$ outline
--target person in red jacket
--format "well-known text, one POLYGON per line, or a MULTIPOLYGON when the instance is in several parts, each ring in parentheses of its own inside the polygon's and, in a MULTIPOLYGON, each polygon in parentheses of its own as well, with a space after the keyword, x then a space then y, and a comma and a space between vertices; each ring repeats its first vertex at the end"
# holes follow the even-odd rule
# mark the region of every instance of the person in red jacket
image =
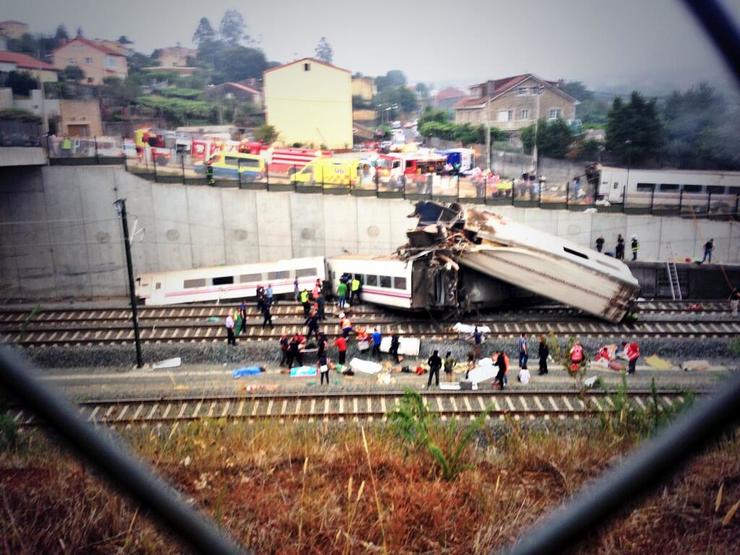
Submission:
POLYGON ((335 340, 334 344, 338 349, 338 362, 343 365, 345 364, 347 347, 347 343, 344 337, 340 336, 335 340))
POLYGON ((627 345, 625 352, 628 359, 628 374, 634 374, 636 369, 636 362, 640 355, 640 351, 639 346, 637 342, 633 341, 627 345))

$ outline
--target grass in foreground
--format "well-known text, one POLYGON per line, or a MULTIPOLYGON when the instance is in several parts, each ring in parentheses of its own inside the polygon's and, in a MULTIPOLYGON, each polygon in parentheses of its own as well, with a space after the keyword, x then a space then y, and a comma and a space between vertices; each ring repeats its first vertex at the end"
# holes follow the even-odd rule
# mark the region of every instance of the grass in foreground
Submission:
MULTIPOLYGON (((619 460, 634 444, 637 438, 585 430, 546 434, 526 431, 509 422, 503 432, 486 429, 463 452, 461 469, 454 479, 444 480, 428 449, 410 447, 386 427, 333 426, 268 422, 250 425, 215 422, 196 423, 169 436, 134 430, 125 434, 135 451, 238 539, 258 552, 302 553, 415 552, 440 553, 483 553, 510 544, 540 517, 619 460)), ((137 509, 113 494, 82 465, 36 434, 23 437, 16 448, 0 455, 0 550, 9 553, 72 552, 123 552, 156 553, 181 551, 172 539, 158 532, 137 509)), ((582 550, 589 553, 701 552, 729 553, 736 549, 740 526, 732 511, 740 498, 740 441, 727 439, 692 464, 669 485, 591 540, 582 550)), ((435 422, 427 428, 437 444, 450 437, 449 429, 435 422)))

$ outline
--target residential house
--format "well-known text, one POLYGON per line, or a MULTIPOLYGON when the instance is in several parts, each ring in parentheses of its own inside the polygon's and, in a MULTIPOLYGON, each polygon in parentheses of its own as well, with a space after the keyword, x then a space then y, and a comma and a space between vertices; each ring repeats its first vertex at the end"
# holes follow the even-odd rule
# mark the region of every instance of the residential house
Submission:
POLYGON ((352 84, 352 97, 359 97, 362 101, 369 102, 373 99, 377 92, 374 79, 370 77, 352 77, 351 86, 352 84))
POLYGON ((29 33, 29 28, 28 24, 14 20, 6 20, 4 21, 0 21, 0 35, 1 35, 9 39, 20 39, 25 34, 29 33))
POLYGON ((162 68, 185 67, 189 67, 188 58, 193 57, 197 54, 197 50, 178 46, 174 47, 170 47, 154 50, 153 57, 159 61, 162 68))
POLYGON ((0 51, 4 51, 7 50, 7 37, 0 35, 0 51))
POLYGON ((228 82, 217 85, 209 86, 205 91, 204 96, 209 99, 234 99, 240 101, 249 103, 260 109, 263 109, 263 95, 261 90, 254 84, 250 85, 243 81, 241 82, 228 82))
POLYGON ((457 102, 454 106, 456 123, 478 125, 488 123, 493 127, 509 132, 511 138, 518 136, 520 130, 531 125, 539 118, 550 120, 561 118, 569 122, 575 118, 577 100, 558 87, 557 82, 544 80, 532 74, 522 74, 495 80, 490 80, 470 87, 471 96, 457 102))
POLYGON ((265 71, 263 77, 263 89, 267 124, 274 126, 279 134, 279 140, 286 144, 299 143, 332 149, 351 149, 353 144, 351 72, 313 58, 304 58, 265 71))
POLYGON ((100 42, 87 39, 83 37, 78 37, 69 41, 53 51, 53 65, 60 70, 70 66, 77 66, 84 72, 86 84, 100 85, 105 77, 117 77, 123 79, 128 75, 127 57, 118 49, 114 49, 100 42))
POLYGON ((35 78, 42 83, 47 82, 56 82, 58 79, 58 70, 52 65, 32 57, 26 54, 7 51, 0 51, 0 73, 8 73, 12 71, 24 71, 28 72, 35 78))
POLYGON ((103 136, 101 112, 98 98, 89 98, 87 99, 76 99, 72 100, 64 99, 59 99, 60 111, 60 118, 57 135, 63 135, 83 137, 103 136))
POLYGON ((447 110, 451 110, 455 104, 465 98, 468 95, 463 91, 454 87, 447 87, 437 92, 432 98, 432 106, 435 108, 447 110))

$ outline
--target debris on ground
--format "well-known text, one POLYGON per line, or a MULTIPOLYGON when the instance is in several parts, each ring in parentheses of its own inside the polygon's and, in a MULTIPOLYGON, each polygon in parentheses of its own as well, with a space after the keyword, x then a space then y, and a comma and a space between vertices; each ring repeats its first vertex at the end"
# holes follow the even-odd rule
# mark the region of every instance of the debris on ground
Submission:
POLYGON ((175 357, 156 362, 152 364, 152 369, 160 369, 175 368, 181 366, 182 362, 181 357, 175 357))
POLYGON ((705 360, 689 360, 684 362, 679 366, 685 371, 703 371, 708 370, 712 367, 709 362, 705 360))
POLYGON ((298 367, 294 367, 290 369, 290 377, 314 377, 317 375, 317 371, 316 367, 310 366, 300 366, 298 367))
POLYGON ((671 362, 665 359, 661 358, 656 355, 651 355, 644 360, 652 368, 659 370, 671 370, 674 366, 671 362))
POLYGON ((382 369, 382 365, 378 363, 357 358, 353 358, 349 364, 350 368, 355 372, 361 372, 367 374, 378 374, 382 369))
POLYGON ((252 376, 259 375, 266 370, 262 367, 252 366, 250 367, 244 367, 235 369, 232 373, 233 378, 235 379, 248 376, 252 376))

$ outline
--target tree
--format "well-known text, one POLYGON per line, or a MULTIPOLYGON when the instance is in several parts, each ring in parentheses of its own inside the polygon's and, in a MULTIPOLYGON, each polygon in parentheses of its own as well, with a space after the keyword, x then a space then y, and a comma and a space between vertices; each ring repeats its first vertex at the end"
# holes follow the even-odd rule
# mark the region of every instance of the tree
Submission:
POLYGON ((76 31, 76 37, 79 37, 77 38, 83 37, 83 30, 81 26, 78 26, 77 30, 76 31))
POLYGON ((246 27, 243 16, 237 10, 229 9, 225 11, 219 26, 219 33, 221 40, 231 46, 236 46, 240 44, 242 40, 247 40, 246 27))
POLYGON ((379 93, 387 89, 401 87, 405 86, 407 82, 406 78, 402 71, 398 70, 389 70, 385 76, 378 76, 375 80, 376 87, 379 93))
POLYGON ((118 44, 124 45, 133 44, 133 40, 132 42, 126 35, 121 35, 117 40, 118 44))
POLYGON ((69 40, 69 36, 65 26, 61 24, 57 26, 54 38, 57 45, 60 45, 69 40))
POLYGON ((67 65, 62 71, 62 75, 59 75, 66 81, 72 81, 77 82, 82 81, 85 77, 84 71, 78 66, 67 65))
POLYGON ((273 126, 267 124, 263 124, 263 125, 254 130, 254 138, 266 144, 270 144, 274 142, 277 138, 278 134, 276 130, 273 126))
POLYGON ((215 84, 232 81, 240 81, 249 78, 259 78, 267 67, 267 63, 263 51, 242 46, 236 46, 219 50, 214 53, 213 60, 214 72, 212 76, 212 80, 215 84))
POLYGON ((439 109, 435 109, 431 107, 426 107, 418 120, 418 126, 420 127, 424 124, 430 122, 446 123, 449 122, 450 116, 449 112, 445 110, 439 109))
POLYGON ((12 95, 23 96, 29 96, 31 91, 39 88, 39 82, 29 72, 23 71, 10 71, 5 80, 5 86, 12 89, 12 95))
POLYGON ((327 63, 332 63, 333 59, 333 50, 326 37, 322 36, 319 41, 316 47, 315 52, 315 56, 317 59, 327 63))
POLYGON ((629 103, 624 103, 620 98, 616 98, 608 115, 606 149, 623 163, 630 164, 639 164, 647 160, 658 156, 662 143, 662 126, 657 111, 655 98, 647 101, 635 90, 631 95, 629 103))
MULTIPOLYGON (((408 114, 415 112, 418 108, 418 100, 416 94, 403 86, 393 88, 387 88, 377 94, 373 101, 375 105, 378 109, 384 109, 388 107, 396 106, 400 112, 408 114)), ((393 109, 392 117, 396 117, 396 108, 393 109)))
POLYGON ((583 101, 592 99, 594 95, 581 81, 568 81, 560 80, 558 83, 558 87, 565 92, 579 101, 583 101))
POLYGON ((198 47, 205 42, 212 41, 216 38, 216 34, 210 22, 206 17, 202 17, 199 22, 197 27, 193 35, 193 41, 198 47))
POLYGON ((537 126, 532 125, 522 130, 521 138, 525 152, 532 152, 535 142, 535 135, 539 155, 555 158, 565 158, 573 141, 573 135, 571 130, 567 123, 560 118, 551 121, 547 121, 543 119, 539 120, 537 126))

